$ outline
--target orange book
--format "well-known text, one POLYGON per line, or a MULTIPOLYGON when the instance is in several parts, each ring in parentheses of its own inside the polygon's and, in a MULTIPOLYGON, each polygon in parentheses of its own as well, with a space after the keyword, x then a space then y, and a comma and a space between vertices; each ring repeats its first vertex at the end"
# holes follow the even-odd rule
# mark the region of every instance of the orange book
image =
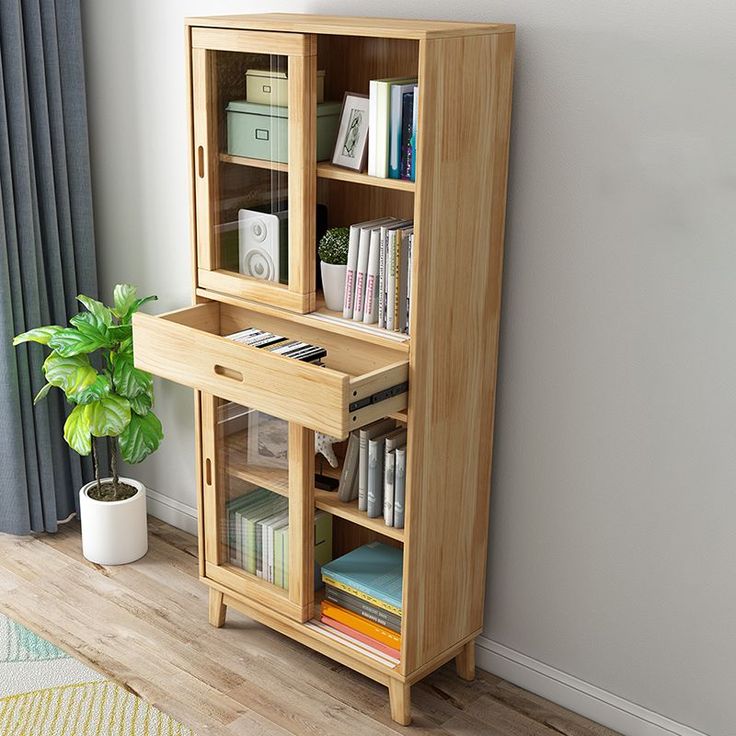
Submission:
POLYGON ((325 600, 321 604, 321 614, 368 636, 396 650, 400 650, 401 644, 401 635, 383 626, 325 600))

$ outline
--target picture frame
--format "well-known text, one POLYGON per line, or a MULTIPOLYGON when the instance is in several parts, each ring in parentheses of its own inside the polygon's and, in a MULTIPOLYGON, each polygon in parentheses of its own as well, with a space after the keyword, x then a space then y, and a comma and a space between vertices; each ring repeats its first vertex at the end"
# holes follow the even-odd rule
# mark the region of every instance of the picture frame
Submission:
POLYGON ((248 415, 247 460, 248 465, 270 468, 288 469, 288 422, 253 409, 248 415))
POLYGON ((357 93, 345 92, 339 120, 337 137, 332 159, 333 165, 359 172, 363 171, 367 165, 369 106, 369 96, 357 93))

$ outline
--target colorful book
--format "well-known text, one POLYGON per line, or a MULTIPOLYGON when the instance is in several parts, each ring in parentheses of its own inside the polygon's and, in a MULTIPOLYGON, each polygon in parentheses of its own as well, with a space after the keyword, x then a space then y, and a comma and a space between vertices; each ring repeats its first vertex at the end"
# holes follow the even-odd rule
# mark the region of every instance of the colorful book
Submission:
POLYGON ((407 180, 411 179, 411 167, 412 153, 411 142, 413 127, 414 86, 410 92, 404 92, 402 99, 401 126, 400 149, 399 178, 407 180))
POLYGON ((333 578, 327 573, 323 569, 321 577, 325 587, 330 586, 341 591, 353 596, 395 615, 401 617, 402 613, 401 608, 379 599, 333 578))
POLYGON ((419 89, 417 85, 414 88, 413 102, 412 121, 411 150, 411 159, 410 180, 415 182, 416 172, 417 148, 418 115, 419 99, 419 89))
POLYGON ((417 79, 415 78, 402 83, 390 84, 390 95, 389 166, 388 174, 389 178, 400 179, 401 144, 403 125, 403 98, 405 93, 412 95, 417 79))
POLYGON ((372 604, 365 600, 330 585, 325 585, 325 599, 343 608, 359 615, 369 620, 382 625, 398 633, 401 633, 401 617, 384 609, 372 604))
POLYGON ((390 94, 392 84, 412 82, 412 78, 401 77, 376 80, 371 80, 369 84, 369 127, 368 150, 368 175, 387 178, 388 171, 390 121, 390 94))
POLYGON ((400 650, 396 649, 376 640, 371 637, 340 622, 323 615, 320 619, 322 623, 341 632, 354 639, 397 659, 400 657, 400 650))
POLYGON ((378 542, 372 542, 355 549, 322 567, 323 579, 327 576, 330 582, 335 581, 390 605, 395 609, 401 610, 402 596, 403 553, 401 549, 378 542))
POLYGON ((396 425, 395 420, 391 419, 381 419, 359 430, 359 449, 358 508, 362 511, 367 511, 368 473, 368 446, 369 440, 379 434, 386 433, 394 429, 396 425))
POLYGON ((406 447, 396 448, 395 467, 394 494, 394 505, 393 526, 396 528, 404 528, 405 495, 406 457, 406 447))
POLYGON ((355 639, 323 623, 317 619, 313 619, 304 623, 304 626, 328 638, 338 642, 343 646, 358 652, 365 656, 378 662, 385 666, 392 668, 399 664, 399 658, 385 654, 377 649, 355 639))
POLYGON ((324 599, 321 603, 321 614, 332 619, 340 622, 354 630, 358 631, 385 645, 399 650, 401 646, 401 634, 365 618, 324 599))

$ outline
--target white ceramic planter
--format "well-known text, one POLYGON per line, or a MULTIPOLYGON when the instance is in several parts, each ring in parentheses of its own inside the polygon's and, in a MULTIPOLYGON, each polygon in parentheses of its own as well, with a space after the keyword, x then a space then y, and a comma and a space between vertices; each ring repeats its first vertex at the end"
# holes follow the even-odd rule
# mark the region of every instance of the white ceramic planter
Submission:
POLYGON ((321 261, 320 264, 325 302, 327 309, 342 312, 343 308, 345 287, 346 265, 341 265, 329 264, 321 261))
MULTIPOLYGON (((144 485, 133 479, 120 477, 120 481, 135 487, 138 493, 126 500, 109 502, 99 501, 88 496, 88 491, 95 486, 95 482, 88 483, 80 491, 80 517, 82 528, 82 538, 83 554, 88 561, 103 565, 119 565, 132 562, 144 556, 148 549, 146 503, 146 490, 144 485)), ((102 479, 103 483, 111 479, 102 479)))

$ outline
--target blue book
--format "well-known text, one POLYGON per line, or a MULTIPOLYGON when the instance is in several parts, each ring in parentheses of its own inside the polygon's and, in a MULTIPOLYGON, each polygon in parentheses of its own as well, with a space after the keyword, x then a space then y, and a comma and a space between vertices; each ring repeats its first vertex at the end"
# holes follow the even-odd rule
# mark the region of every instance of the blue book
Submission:
POLYGON ((373 542, 362 546, 335 560, 322 566, 323 575, 365 594, 400 609, 402 605, 402 588, 403 554, 402 550, 379 542, 373 542))
POLYGON ((400 179, 401 144, 402 130, 403 94, 413 92, 417 80, 413 79, 407 84, 392 83, 390 87, 389 138, 389 155, 388 178, 400 179))

